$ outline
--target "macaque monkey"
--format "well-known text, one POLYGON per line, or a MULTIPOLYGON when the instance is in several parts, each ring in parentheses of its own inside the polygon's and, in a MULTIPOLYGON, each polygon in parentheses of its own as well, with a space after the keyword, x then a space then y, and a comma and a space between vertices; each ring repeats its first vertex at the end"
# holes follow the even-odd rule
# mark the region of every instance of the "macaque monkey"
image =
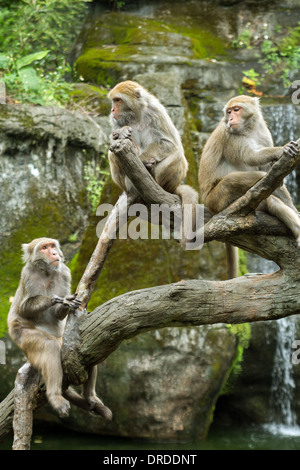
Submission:
MULTIPOLYGON (((224 117, 209 138, 204 147, 199 166, 199 183, 203 201, 212 214, 217 214, 243 195, 258 181, 264 176, 272 164, 286 152, 291 155, 296 155, 299 150, 296 142, 290 142, 281 147, 274 147, 272 137, 262 115, 258 98, 242 95, 231 99, 224 108, 224 117)), ((260 203, 257 209, 264 211, 278 218, 290 229, 294 236, 299 247, 300 245, 300 220, 297 210, 294 206, 290 195, 284 184, 278 188, 265 200, 260 203)))
MULTIPOLYGON (((195 217, 194 212, 195 206, 198 202, 198 194, 191 186, 181 184, 182 180, 186 177, 188 166, 179 134, 165 108, 158 99, 137 83, 132 81, 126 81, 120 83, 113 88, 108 95, 112 102, 112 106, 110 118, 112 129, 111 141, 127 138, 133 141, 137 150, 139 157, 155 180, 165 191, 179 195, 182 201, 183 211, 185 203, 193 205, 192 220, 185 219, 185 223, 194 230, 195 217)), ((131 195, 138 194, 131 181, 125 174, 114 153, 110 150, 109 155, 110 168, 113 181, 124 191, 131 195)))
MULTIPOLYGON (((81 301, 74 295, 70 295, 71 276, 69 268, 65 265, 63 255, 58 241, 50 238, 39 238, 33 240, 28 244, 22 244, 25 265, 22 271, 19 285, 12 303, 8 316, 8 324, 10 336, 26 355, 30 364, 40 372, 45 382, 48 401, 61 417, 67 416, 70 408, 69 401, 62 396, 62 386, 63 374, 61 362, 61 351, 62 339, 67 315, 81 306, 81 301)), ((89 377, 83 388, 84 399, 71 388, 65 391, 65 396, 76 405, 83 407, 110 419, 111 412, 95 394, 96 368, 92 367, 89 377), (81 405, 85 402, 85 406, 81 405)))

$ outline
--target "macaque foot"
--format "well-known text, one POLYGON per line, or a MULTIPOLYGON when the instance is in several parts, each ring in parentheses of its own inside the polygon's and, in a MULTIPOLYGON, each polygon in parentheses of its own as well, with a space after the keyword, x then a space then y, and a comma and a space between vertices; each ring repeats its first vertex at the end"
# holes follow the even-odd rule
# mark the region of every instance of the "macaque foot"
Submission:
POLYGON ((57 412, 60 417, 66 417, 69 415, 70 405, 69 401, 64 398, 60 395, 56 394, 57 395, 50 395, 48 396, 48 400, 51 405, 57 412))
POLYGON ((292 157, 297 155, 299 151, 298 145, 297 142, 292 141, 290 142, 284 146, 284 153, 290 155, 292 157))
POLYGON ((147 170, 151 173, 152 173, 156 163, 156 160, 153 158, 149 159, 151 160, 145 161, 143 162, 147 170))
POLYGON ((93 397, 86 398, 90 406, 90 411, 91 411, 96 414, 101 416, 105 419, 110 421, 111 419, 112 421, 112 413, 110 409, 104 405, 102 401, 96 396, 91 396, 93 397))

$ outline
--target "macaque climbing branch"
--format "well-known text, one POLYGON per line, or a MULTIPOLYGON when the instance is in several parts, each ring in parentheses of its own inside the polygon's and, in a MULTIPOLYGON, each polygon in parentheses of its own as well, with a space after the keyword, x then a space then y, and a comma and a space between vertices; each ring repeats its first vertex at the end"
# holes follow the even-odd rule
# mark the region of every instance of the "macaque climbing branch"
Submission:
MULTIPOLYGON (((256 209, 260 202, 268 197, 276 188, 282 184, 284 177, 293 171, 300 163, 300 151, 298 155, 292 156, 286 153, 277 161, 273 164, 267 174, 248 190, 247 193, 229 206, 221 213, 225 216, 229 216, 233 214, 246 215, 256 209)), ((296 142, 300 147, 300 138, 296 142)))
MULTIPOLYGON (((253 213, 261 201, 267 198, 277 187, 281 185, 284 178, 300 164, 300 153, 297 155, 292 157, 288 154, 284 154, 270 169, 266 175, 261 179, 241 197, 221 212, 210 219, 204 228, 204 236, 205 242, 216 240, 225 241, 236 235, 249 234, 282 235, 286 235, 290 232, 279 220, 260 212, 253 213)), ((296 142, 300 145, 300 139, 296 142)))

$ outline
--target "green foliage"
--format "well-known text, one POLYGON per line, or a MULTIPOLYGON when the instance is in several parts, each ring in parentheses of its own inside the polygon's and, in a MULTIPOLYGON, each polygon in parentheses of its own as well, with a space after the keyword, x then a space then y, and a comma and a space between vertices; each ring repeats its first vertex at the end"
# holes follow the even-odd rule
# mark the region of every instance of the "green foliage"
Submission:
POLYGON ((247 252, 239 248, 238 250, 239 252, 239 276, 243 276, 244 274, 248 273, 247 262, 247 252))
POLYGON ((124 7, 126 2, 124 1, 114 0, 110 0, 110 1, 112 5, 112 10, 115 11, 115 10, 119 10, 124 7))
POLYGON ((297 27, 289 30, 288 34, 277 41, 265 40, 262 45, 263 59, 260 61, 267 73, 273 74, 277 67, 279 67, 281 71, 281 76, 285 87, 290 85, 289 75, 291 71, 299 70, 300 56, 300 22, 297 27))
POLYGON ((261 81, 260 76, 253 68, 245 71, 243 71, 244 76, 251 80, 257 85, 261 84, 261 81))
POLYGON ((251 31, 245 30, 236 38, 238 39, 233 40, 232 45, 236 48, 243 48, 252 49, 253 46, 251 45, 252 39, 252 33, 250 32, 251 31))
MULTIPOLYGON (((84 178, 88 183, 86 188, 91 206, 92 212, 95 212, 99 204, 102 191, 105 181, 105 176, 109 175, 110 173, 101 169, 100 166, 93 167, 92 163, 88 163, 84 169, 84 178)), ((105 159, 106 159, 106 155, 99 155, 105 159)))
POLYGON ((227 325, 227 328, 236 336, 237 340, 237 353, 231 367, 231 370, 229 371, 228 378, 221 392, 222 396, 231 390, 234 385, 235 381, 241 372, 242 370, 244 351, 248 348, 250 344, 252 331, 250 323, 245 323, 243 324, 231 325, 227 325))
POLYGON ((5 82, 8 96, 16 101, 29 102, 41 104, 64 104, 69 98, 69 92, 72 86, 65 78, 71 74, 71 70, 66 58, 79 31, 86 12, 86 4, 91 0, 20 0, 16 2, 9 2, 0 0, 0 48, 0 80, 5 82))
MULTIPOLYGON (((252 49, 254 46, 259 48, 262 57, 259 61, 262 67, 263 72, 270 74, 279 75, 284 86, 290 86, 289 74, 293 71, 298 71, 300 60, 300 22, 296 28, 288 28, 284 33, 281 27, 276 28, 276 33, 272 39, 267 37, 263 39, 253 38, 251 31, 245 30, 232 44, 234 48, 241 48, 252 49)), ((252 77, 245 75, 249 78, 253 79, 258 85, 259 74, 256 71, 252 69, 252 77)))

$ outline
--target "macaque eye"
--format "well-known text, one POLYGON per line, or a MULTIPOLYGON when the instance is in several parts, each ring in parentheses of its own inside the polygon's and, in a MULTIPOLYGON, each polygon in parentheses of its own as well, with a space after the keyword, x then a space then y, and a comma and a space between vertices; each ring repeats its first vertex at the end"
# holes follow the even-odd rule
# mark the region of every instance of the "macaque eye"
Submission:
POLYGON ((234 108, 235 113, 236 112, 240 111, 241 108, 237 106, 235 107, 234 108))

